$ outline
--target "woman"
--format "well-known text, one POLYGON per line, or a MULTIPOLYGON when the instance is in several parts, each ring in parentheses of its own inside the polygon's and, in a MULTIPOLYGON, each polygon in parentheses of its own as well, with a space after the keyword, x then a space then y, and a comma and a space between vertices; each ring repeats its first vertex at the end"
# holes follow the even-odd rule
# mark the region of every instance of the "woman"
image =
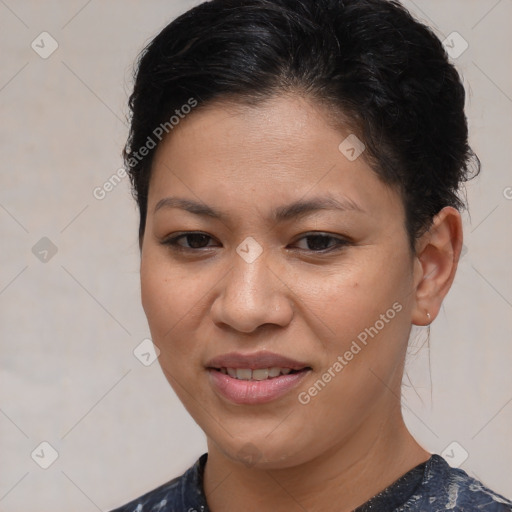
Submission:
POLYGON ((164 374, 190 414, 207 435, 208 451, 185 473, 116 511, 222 511, 246 510, 369 511, 512 510, 512 503, 422 447, 408 431, 402 417, 399 397, 407 345, 412 325, 427 326, 434 320, 453 281, 462 245, 460 185, 469 178, 471 162, 478 161, 469 148, 463 87, 438 38, 397 3, 385 0, 214 0, 195 7, 171 23, 148 45, 140 59, 130 106, 133 113, 125 157, 140 211, 140 230, 142 302, 164 374))

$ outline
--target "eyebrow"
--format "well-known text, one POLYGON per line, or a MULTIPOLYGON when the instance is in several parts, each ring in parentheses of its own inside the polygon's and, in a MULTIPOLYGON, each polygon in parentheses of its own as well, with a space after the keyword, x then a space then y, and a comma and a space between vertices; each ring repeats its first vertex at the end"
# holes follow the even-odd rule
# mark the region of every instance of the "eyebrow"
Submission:
MULTIPOLYGON (((325 210, 354 211, 362 213, 368 213, 356 203, 347 197, 335 198, 329 195, 303 200, 299 200, 290 204, 279 207, 272 211, 271 218, 277 222, 281 222, 296 218, 305 216, 318 211, 325 210)), ((167 197, 158 201, 154 209, 155 214, 158 210, 175 208, 182 209, 195 215, 211 217, 215 219, 224 220, 228 215, 205 204, 193 200, 176 197, 167 197)))

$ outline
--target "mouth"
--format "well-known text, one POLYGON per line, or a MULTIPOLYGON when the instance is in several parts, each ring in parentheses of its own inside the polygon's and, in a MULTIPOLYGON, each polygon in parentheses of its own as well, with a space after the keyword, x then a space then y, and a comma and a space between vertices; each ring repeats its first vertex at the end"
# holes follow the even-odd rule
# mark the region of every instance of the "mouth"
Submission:
POLYGON ((262 381, 277 378, 284 375, 299 373, 303 371, 309 370, 312 368, 307 367, 297 370, 289 368, 274 367, 253 369, 249 368, 230 368, 223 367, 219 368, 210 368, 210 369, 221 373, 235 379, 249 381, 262 381))
POLYGON ((231 353, 216 357, 208 362, 206 366, 210 379, 210 383, 215 392, 232 403, 251 405, 266 403, 282 397, 288 393, 300 383, 312 369, 308 364, 269 352, 259 352, 250 354, 231 353))

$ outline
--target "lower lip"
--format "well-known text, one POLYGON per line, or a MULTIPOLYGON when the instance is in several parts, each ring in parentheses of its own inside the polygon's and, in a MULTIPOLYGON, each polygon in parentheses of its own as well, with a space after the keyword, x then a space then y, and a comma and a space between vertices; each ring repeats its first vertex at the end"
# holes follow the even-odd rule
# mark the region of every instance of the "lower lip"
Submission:
POLYGON ((269 402, 277 399, 283 396, 299 384, 309 372, 309 370, 305 370, 260 381, 252 380, 250 381, 233 378, 228 375, 216 370, 208 369, 210 381, 216 391, 220 393, 223 397, 237 404, 260 404, 269 402))

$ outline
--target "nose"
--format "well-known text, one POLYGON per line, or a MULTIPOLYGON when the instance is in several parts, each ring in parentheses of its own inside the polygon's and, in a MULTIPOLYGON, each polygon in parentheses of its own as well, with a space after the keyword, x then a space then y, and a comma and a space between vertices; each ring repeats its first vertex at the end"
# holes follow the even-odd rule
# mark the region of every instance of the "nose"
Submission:
POLYGON ((292 294, 289 286, 276 270, 272 269, 267 258, 262 255, 254 261, 249 263, 235 253, 232 268, 219 283, 221 289, 212 306, 211 311, 213 321, 219 325, 227 325, 240 332, 251 333, 263 324, 274 324, 282 327, 288 325, 293 316, 293 310, 291 302, 292 294))

